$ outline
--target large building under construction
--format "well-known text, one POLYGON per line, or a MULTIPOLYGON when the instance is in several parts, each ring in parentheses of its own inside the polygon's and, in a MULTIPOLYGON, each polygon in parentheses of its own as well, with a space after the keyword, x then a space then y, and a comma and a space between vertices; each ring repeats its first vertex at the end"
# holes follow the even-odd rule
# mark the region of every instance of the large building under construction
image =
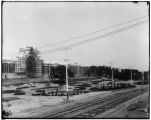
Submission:
MULTIPOLYGON (((44 62, 40 57, 40 52, 32 47, 27 47, 25 48, 20 48, 19 51, 19 55, 16 60, 3 60, 2 63, 2 78, 21 78, 25 77, 34 78, 43 76, 44 77, 48 77, 51 71, 51 67, 55 67, 59 65, 60 64, 55 63, 55 64, 48 63, 44 63, 44 62)), ((75 77, 79 77, 84 76, 88 68, 87 66, 73 65, 69 65, 69 67, 68 68, 73 72, 75 77)))
POLYGON ((40 77, 42 74, 42 65, 43 61, 41 60, 39 55, 39 51, 35 49, 32 47, 28 47, 24 49, 20 49, 20 56, 19 56, 17 61, 16 64, 16 73, 18 74, 22 74, 27 76, 28 77, 40 77))
POLYGON ((11 72, 13 73, 12 76, 14 73, 17 78, 19 76, 24 77, 28 77, 33 78, 42 76, 42 66, 43 60, 41 60, 39 55, 39 51, 35 49, 32 47, 27 47, 24 49, 20 49, 19 51, 19 55, 15 61, 9 60, 3 60, 2 65, 2 69, 3 77, 10 76, 9 73, 10 75, 10 70, 8 70, 12 68, 11 72), (12 65, 14 65, 13 69, 12 66, 12 65))

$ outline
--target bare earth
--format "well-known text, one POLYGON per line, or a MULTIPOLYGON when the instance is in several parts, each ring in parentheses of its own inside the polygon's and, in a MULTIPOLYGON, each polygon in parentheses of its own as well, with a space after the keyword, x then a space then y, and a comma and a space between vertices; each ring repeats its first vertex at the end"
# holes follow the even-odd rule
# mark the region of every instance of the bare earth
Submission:
MULTIPOLYGON (((13 112, 13 114, 9 117, 12 118, 40 118, 48 115, 52 112, 59 110, 63 108, 66 108, 71 105, 75 105, 78 103, 85 103, 86 101, 90 101, 97 98, 98 97, 104 97, 110 95, 114 94, 113 93, 112 91, 107 91, 105 92, 94 92, 82 94, 74 96, 70 96, 70 100, 68 101, 66 100, 66 96, 25 96, 27 97, 20 96, 21 99, 19 100, 10 101, 6 106, 9 107, 7 108, 13 112)), ((144 94, 126 102, 102 114, 95 116, 97 118, 148 118, 148 113, 149 99, 148 95, 149 96, 148 92, 144 94)), ((115 91, 114 93, 116 92, 127 91, 125 90, 121 90, 119 91, 115 91)))
POLYGON ((103 114, 96 116, 94 117, 99 118, 97 117, 104 118, 136 118, 134 119, 139 118, 137 119, 144 118, 149 118, 149 92, 146 92, 146 93, 126 102, 108 111, 103 114))

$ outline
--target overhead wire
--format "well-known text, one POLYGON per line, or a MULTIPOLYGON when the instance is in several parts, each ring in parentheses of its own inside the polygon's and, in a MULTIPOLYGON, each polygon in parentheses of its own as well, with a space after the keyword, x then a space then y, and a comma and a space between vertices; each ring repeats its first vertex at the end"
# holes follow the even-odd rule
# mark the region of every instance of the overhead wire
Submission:
POLYGON ((43 46, 37 48, 42 48, 50 46, 54 46, 60 44, 70 41, 80 38, 90 35, 96 33, 110 29, 115 27, 129 23, 130 23, 137 20, 141 19, 145 17, 148 17, 148 15, 145 15, 145 16, 134 18, 136 19, 129 20, 125 22, 122 22, 122 23, 111 26, 98 30, 93 32, 82 35, 75 37, 65 40, 53 43, 43 46))
POLYGON ((60 47, 53 49, 42 52, 44 54, 48 53, 49 51, 49 53, 54 52, 60 50, 64 50, 62 49, 74 47, 79 45, 84 44, 88 42, 94 41, 99 39, 102 38, 115 34, 129 29, 140 25, 145 23, 148 22, 148 18, 147 20, 142 21, 128 26, 115 30, 111 32, 106 33, 102 35, 96 36, 98 37, 90 38, 90 39, 75 43, 61 47, 60 47))
MULTIPOLYGON (((50 46, 53 46, 64 43, 70 41, 80 38, 90 35, 96 33, 110 29, 115 27, 120 26, 125 24, 130 23, 137 20, 147 17, 147 15, 144 16, 140 17, 138 17, 136 18, 122 23, 107 27, 100 30, 99 30, 86 34, 75 37, 73 37, 73 38, 58 42, 49 44, 44 46, 38 47, 39 48, 37 49, 42 48, 50 46)), ((13 53, 11 53, 4 56, 12 55, 15 55, 19 53, 17 52, 13 53)))

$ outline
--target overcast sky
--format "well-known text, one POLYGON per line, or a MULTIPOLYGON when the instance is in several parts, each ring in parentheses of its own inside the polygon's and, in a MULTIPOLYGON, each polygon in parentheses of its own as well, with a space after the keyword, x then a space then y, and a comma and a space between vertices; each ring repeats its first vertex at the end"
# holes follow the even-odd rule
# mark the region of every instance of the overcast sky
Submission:
MULTIPOLYGON (((66 43, 55 45, 57 46, 52 46, 42 47, 50 44, 70 39, 79 36, 87 34, 111 26, 118 24, 144 16, 148 15, 148 7, 146 2, 135 3, 129 2, 4 2, 3 7, 3 54, 13 58, 19 54, 13 54, 13 53, 19 52, 19 48, 25 48, 26 46, 30 46, 37 47, 41 53, 41 58, 47 61, 51 61, 64 62, 65 56, 65 51, 47 52, 46 54, 45 51, 89 39, 100 35, 105 34, 114 30, 122 28, 123 26, 114 27, 114 28, 99 32, 77 39, 72 40, 66 43)), ((116 34, 93 41, 88 43, 73 47, 68 53, 69 62, 73 64, 76 63, 84 65, 108 65, 113 61, 113 66, 123 68, 135 68, 141 70, 147 70, 148 65, 149 61, 149 32, 148 23, 143 24, 116 34)), ((123 24, 126 26, 137 23, 137 21, 145 20, 149 17, 145 17, 143 18, 128 24, 123 24)))

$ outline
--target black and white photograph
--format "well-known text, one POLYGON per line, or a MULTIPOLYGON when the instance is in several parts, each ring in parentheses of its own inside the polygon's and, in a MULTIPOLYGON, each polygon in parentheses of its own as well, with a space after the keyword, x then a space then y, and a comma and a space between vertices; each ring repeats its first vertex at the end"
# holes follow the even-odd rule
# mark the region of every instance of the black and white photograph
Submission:
POLYGON ((77 119, 150 119, 150 18, 150 1, 65 1, 1 1, 1 118, 5 119, 77 119))

